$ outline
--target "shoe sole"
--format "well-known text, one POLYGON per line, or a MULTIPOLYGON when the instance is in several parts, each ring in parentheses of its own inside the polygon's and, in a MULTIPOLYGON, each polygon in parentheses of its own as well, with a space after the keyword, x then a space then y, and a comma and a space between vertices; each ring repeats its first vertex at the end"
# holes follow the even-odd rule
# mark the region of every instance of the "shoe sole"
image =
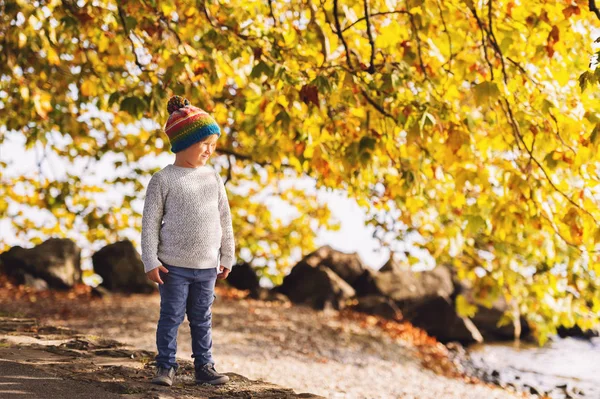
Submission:
POLYGON ((168 380, 160 379, 153 379, 152 382, 152 384, 163 386, 172 386, 172 382, 166 381, 168 380))
POLYGON ((228 376, 224 376, 215 380, 207 381, 196 380, 196 384, 200 385, 202 384, 219 385, 227 383, 230 380, 228 376))

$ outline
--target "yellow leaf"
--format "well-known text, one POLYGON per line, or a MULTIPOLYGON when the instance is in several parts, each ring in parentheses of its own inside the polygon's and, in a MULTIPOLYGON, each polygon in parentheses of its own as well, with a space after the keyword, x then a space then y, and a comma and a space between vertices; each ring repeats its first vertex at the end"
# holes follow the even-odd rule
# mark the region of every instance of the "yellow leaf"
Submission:
POLYGON ((97 94, 97 90, 96 85, 93 81, 89 80, 86 80, 82 83, 81 88, 81 93, 85 96, 94 96, 97 94))
POLYGON ((305 158, 312 158, 314 152, 315 146, 313 145, 308 145, 305 149, 303 154, 305 158))
POLYGON ((39 116, 45 119, 47 116, 48 112, 52 110, 51 97, 49 93, 44 92, 42 93, 36 93, 34 97, 34 106, 36 111, 39 116))
POLYGON ((20 89, 20 94, 24 102, 27 102, 29 99, 29 91, 28 87, 24 86, 23 85, 20 89))
POLYGON ((466 317, 472 317, 476 314, 477 310, 477 306, 472 304, 460 293, 456 298, 456 307, 457 311, 461 316, 466 317))
POLYGON ((52 47, 48 47, 47 50, 47 57, 50 64, 55 65, 59 65, 61 61, 57 53, 52 47))
POLYGON ((98 48, 99 52, 104 52, 109 46, 109 41, 108 37, 105 34, 101 34, 98 43, 98 48))
POLYGON ((18 46, 19 48, 23 48, 26 45, 27 41, 27 36, 22 32, 20 32, 18 36, 19 41, 18 42, 18 46))

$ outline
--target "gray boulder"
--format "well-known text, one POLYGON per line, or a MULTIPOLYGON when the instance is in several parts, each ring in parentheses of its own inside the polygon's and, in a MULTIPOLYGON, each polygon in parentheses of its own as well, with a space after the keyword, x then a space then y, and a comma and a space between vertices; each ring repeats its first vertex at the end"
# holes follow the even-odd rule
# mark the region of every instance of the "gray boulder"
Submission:
POLYGON ((379 272, 401 272, 405 271, 409 269, 410 268, 405 266, 400 262, 395 260, 392 253, 389 259, 379 270, 379 272))
POLYGON ((144 267, 139 254, 130 241, 126 240, 105 246, 92 256, 94 271, 103 278, 101 286, 113 292, 130 293, 153 293, 157 288, 156 284, 149 280, 145 274, 144 267))
POLYGON ((396 304, 388 298, 382 296, 372 295, 371 296, 359 297, 358 299, 358 303, 352 307, 352 309, 359 312, 383 317, 384 318, 392 320, 400 320, 402 317, 402 313, 396 304))
MULTIPOLYGON (((489 341, 502 340, 511 340, 515 339, 515 329, 513 323, 500 326, 498 324, 504 314, 508 309, 508 306, 503 298, 500 298, 493 303, 492 307, 487 307, 480 304, 477 305, 478 310, 472 319, 473 322, 481 332, 485 339, 489 341)), ((520 323, 521 329, 520 338, 524 338, 530 335, 531 329, 527 321, 524 317, 520 317, 520 323)))
POLYGON ((320 265, 328 268, 340 277, 346 282, 351 285, 361 276, 366 269, 362 261, 357 253, 344 253, 336 250, 328 246, 324 246, 304 257, 299 263, 306 263, 313 267, 320 265))
POLYGON ((323 309, 327 307, 332 307, 336 309, 343 308, 347 299, 352 298, 355 294, 354 289, 328 267, 319 264, 312 266, 306 262, 299 262, 284 279, 281 286, 275 287, 273 291, 286 295, 292 302, 297 303, 305 304, 317 309, 323 309))
POLYGON ((250 297, 257 297, 260 286, 259 279, 255 270, 250 264, 246 263, 242 263, 234 266, 231 271, 226 280, 230 286, 240 290, 250 290, 250 297))
POLYGON ((2 271, 18 284, 33 284, 41 288, 45 285, 36 280, 44 280, 49 288, 56 289, 68 289, 81 282, 81 250, 74 242, 68 239, 52 238, 33 248, 27 249, 17 246, 13 247, 0 255, 0 263, 2 263, 2 271))
POLYGON ((483 341, 483 337, 472 321, 465 317, 461 317, 457 314, 454 304, 447 298, 439 296, 437 297, 420 299, 400 306, 404 319, 410 322, 415 326, 424 329, 429 335, 433 336, 441 342, 445 343, 453 341, 457 341, 464 344, 483 341))
POLYGON ((355 283, 354 287, 358 295, 370 297, 374 296, 387 298, 392 301, 402 314, 403 319, 422 329, 442 342, 457 341, 463 343, 481 342, 484 338, 471 320, 459 316, 451 299, 455 289, 450 270, 446 267, 439 266, 430 271, 416 272, 398 267, 389 261, 383 272, 366 270, 355 283))
POLYGON ((408 270, 389 272, 378 272, 367 270, 359 277, 353 286, 359 296, 374 295, 382 295, 391 299, 396 302, 401 302, 419 299, 442 297, 448 298, 452 295, 454 288, 450 272, 446 267, 438 267, 430 271, 416 272, 408 270))
POLYGON ((251 298, 269 302, 275 302, 288 303, 290 302, 289 298, 285 295, 275 290, 262 287, 259 287, 255 294, 251 294, 251 298))
POLYGON ((44 280, 40 278, 36 278, 27 273, 24 276, 24 285, 33 288, 34 290, 41 291, 46 290, 49 288, 48 283, 44 280))

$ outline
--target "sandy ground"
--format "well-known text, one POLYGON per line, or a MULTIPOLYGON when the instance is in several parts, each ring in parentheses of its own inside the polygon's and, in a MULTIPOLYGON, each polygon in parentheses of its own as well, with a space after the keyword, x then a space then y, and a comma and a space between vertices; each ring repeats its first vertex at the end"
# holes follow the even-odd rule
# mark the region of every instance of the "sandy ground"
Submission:
MULTIPOLYGON (((308 392, 330 398, 386 398, 443 399, 522 398, 523 394, 518 394, 480 383, 473 383, 464 378, 450 378, 423 367, 423 355, 411 342, 391 336, 380 326, 342 317, 335 311, 315 311, 305 307, 286 304, 231 298, 218 291, 217 298, 213 306, 213 354, 217 363, 217 370, 242 375, 252 380, 266 381, 300 392, 308 392)), ((38 299, 31 311, 44 322, 73 329, 86 334, 115 339, 142 350, 155 351, 155 330, 159 312, 159 295, 138 295, 126 296, 114 295, 100 300, 90 301, 72 306, 67 303, 40 304, 38 299)), ((178 356, 184 360, 191 360, 189 329, 186 321, 180 326, 178 356)), ((14 303, 0 301, 0 308, 6 312, 25 311, 14 303)))
POLYGON ((232 399, 236 398, 305 399, 323 399, 323 397, 305 393, 300 393, 262 381, 254 381, 234 373, 227 373, 231 380, 226 384, 217 386, 195 384, 192 362, 182 361, 173 387, 163 387, 149 384, 154 372, 151 360, 153 353, 128 347, 114 340, 83 335, 67 329, 42 326, 34 319, 0 317, 0 397, 10 399, 24 397, 50 399, 77 398, 88 399, 125 397, 129 399, 186 398, 213 398, 232 399))

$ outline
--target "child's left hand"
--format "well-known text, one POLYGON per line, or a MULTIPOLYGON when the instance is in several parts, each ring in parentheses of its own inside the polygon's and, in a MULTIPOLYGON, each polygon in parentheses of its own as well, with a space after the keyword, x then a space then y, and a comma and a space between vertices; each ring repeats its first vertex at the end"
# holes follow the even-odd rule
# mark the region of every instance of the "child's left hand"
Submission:
POLYGON ((227 268, 222 265, 221 264, 219 268, 220 272, 217 276, 218 279, 226 279, 228 276, 230 272, 230 269, 227 268))

